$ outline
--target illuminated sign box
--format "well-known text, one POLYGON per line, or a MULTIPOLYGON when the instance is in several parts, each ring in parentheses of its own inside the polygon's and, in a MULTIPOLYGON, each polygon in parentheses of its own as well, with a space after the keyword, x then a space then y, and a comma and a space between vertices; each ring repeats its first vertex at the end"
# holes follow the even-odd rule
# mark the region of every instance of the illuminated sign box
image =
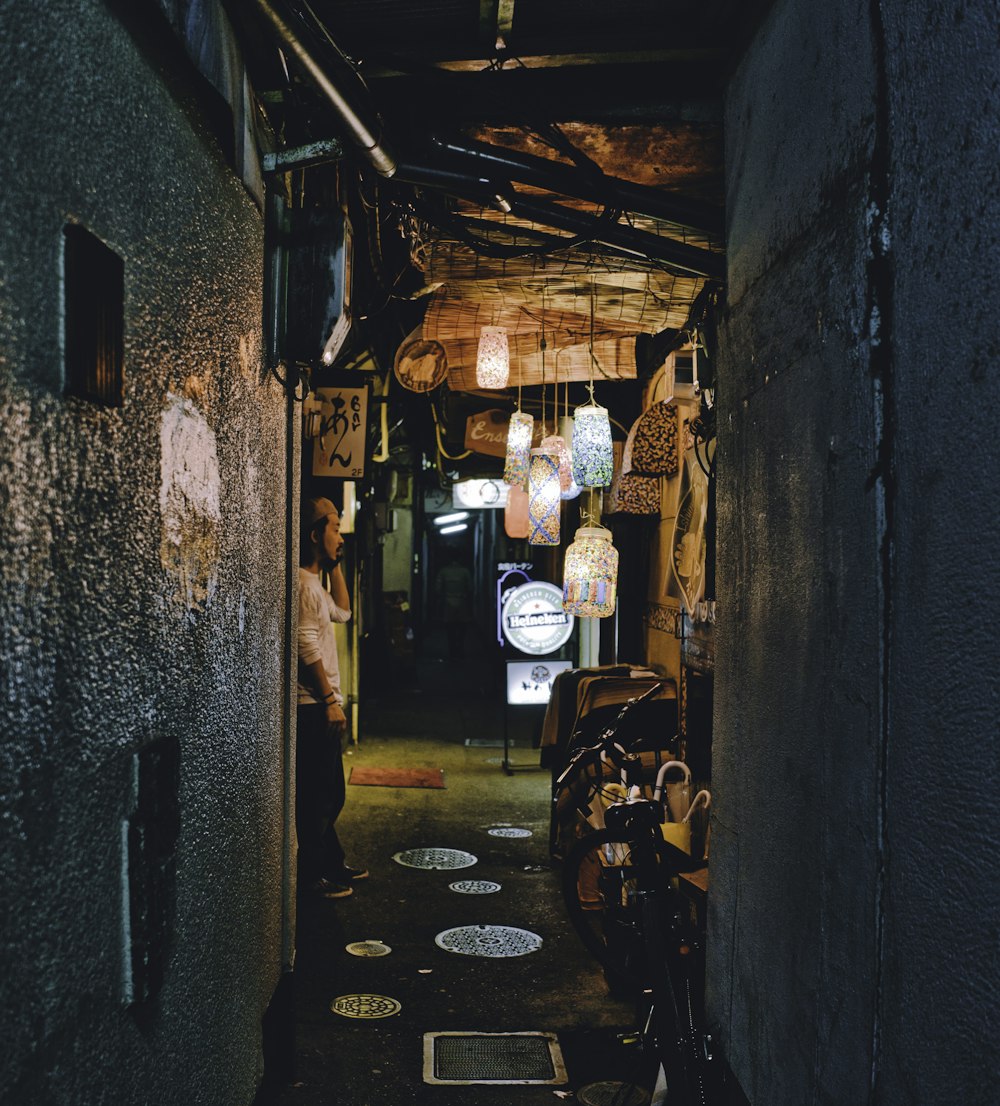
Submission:
POLYGON ((531 660, 507 662, 507 705, 544 705, 548 703, 555 677, 561 672, 568 670, 573 666, 570 660, 548 660, 544 661, 531 660))

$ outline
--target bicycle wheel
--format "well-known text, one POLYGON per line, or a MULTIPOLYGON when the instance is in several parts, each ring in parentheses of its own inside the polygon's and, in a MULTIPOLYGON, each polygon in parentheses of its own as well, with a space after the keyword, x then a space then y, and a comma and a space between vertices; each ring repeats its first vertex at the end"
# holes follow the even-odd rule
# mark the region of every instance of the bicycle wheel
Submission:
POLYGON ((643 948, 641 921, 634 896, 636 873, 630 844, 615 832, 605 829, 589 833, 575 843, 567 855, 562 871, 562 891, 569 919, 585 947, 603 967, 610 990, 633 995, 642 985, 643 948))

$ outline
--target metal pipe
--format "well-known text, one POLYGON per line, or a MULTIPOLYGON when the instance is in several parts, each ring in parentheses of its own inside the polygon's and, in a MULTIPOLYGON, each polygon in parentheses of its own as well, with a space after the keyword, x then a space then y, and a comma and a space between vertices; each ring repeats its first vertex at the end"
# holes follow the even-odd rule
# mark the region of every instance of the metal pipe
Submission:
POLYGON ((720 280, 725 278, 725 255, 691 246, 666 237, 603 220, 559 205, 526 199, 518 195, 511 197, 512 209, 516 216, 573 233, 604 244, 663 261, 687 272, 720 280))
POLYGON ((282 43, 296 58, 312 82, 332 106, 351 138, 363 151, 368 160, 380 175, 391 178, 395 174, 397 164, 395 156, 371 126, 364 120, 359 112, 330 77, 322 65, 281 14, 269 0, 254 0, 257 8, 270 24, 282 43))
POLYGON ((666 193, 619 178, 602 175, 589 178, 576 169, 541 157, 477 142, 460 143, 436 138, 432 141, 438 149, 469 165, 470 171, 482 175, 500 174, 503 179, 515 180, 578 198, 609 204, 720 237, 724 234, 724 213, 712 205, 666 193))

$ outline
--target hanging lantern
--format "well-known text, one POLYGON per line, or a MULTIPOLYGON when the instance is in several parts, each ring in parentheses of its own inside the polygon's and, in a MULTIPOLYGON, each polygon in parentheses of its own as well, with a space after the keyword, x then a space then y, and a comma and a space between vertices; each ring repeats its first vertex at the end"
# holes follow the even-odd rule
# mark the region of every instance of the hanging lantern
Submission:
POLYGON ((504 483, 516 486, 524 486, 527 481, 534 417, 517 409, 511 415, 505 453, 504 483))
POLYGON ((558 545, 560 538, 560 495, 559 462, 557 455, 543 448, 532 449, 528 485, 529 507, 529 543, 535 545, 558 545))
POLYGON ((573 448, 573 474, 577 484, 586 487, 606 487, 611 485, 613 473, 613 453, 610 424, 607 409, 594 404, 578 407, 574 415, 573 448))
POLYGON ((566 449, 566 462, 568 477, 568 485, 563 479, 562 466, 560 470, 561 482, 560 498, 564 500, 571 500, 576 498, 580 495, 581 489, 574 479, 573 470, 572 443, 573 419, 567 415, 559 418, 558 423, 558 435, 562 440, 566 449))
POLYGON ((565 441, 561 435, 555 434, 543 438, 540 444, 540 448, 556 456, 559 466, 560 498, 565 498, 564 493, 568 491, 573 481, 570 452, 565 441))
POLYGON ((476 375, 478 387, 486 389, 500 389, 507 386, 509 375, 509 354, 506 328, 485 325, 481 330, 478 348, 476 375))
POLYGON ((504 529, 507 536, 512 539, 524 539, 528 537, 530 531, 529 516, 529 497, 527 491, 520 485, 510 487, 504 511, 504 529))
POLYGON ((564 563, 563 608, 566 613, 582 617, 608 617, 615 612, 619 555, 612 543, 612 532, 602 527, 581 527, 576 532, 574 540, 567 550, 564 563))

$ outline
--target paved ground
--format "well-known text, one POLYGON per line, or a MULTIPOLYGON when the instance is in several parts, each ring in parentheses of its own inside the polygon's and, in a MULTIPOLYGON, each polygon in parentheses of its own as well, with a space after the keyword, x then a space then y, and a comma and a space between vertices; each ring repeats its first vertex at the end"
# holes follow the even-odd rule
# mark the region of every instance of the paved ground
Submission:
MULTIPOLYGON (((445 1103, 467 1106, 525 1106, 573 1099, 572 1091, 593 1081, 625 1078, 640 1060, 616 1041, 617 1032, 633 1028, 632 1008, 609 997, 602 975, 588 959, 567 924, 547 849, 549 785, 547 771, 525 769, 508 778, 500 768, 500 748, 465 745, 466 739, 502 740, 504 718, 480 655, 453 662, 427 655, 420 665, 419 681, 393 689, 365 708, 361 744, 347 757, 347 765, 443 768, 445 790, 348 786, 348 804, 341 823, 351 862, 369 867, 372 876, 350 898, 300 906, 296 984, 296 1068, 294 1085, 279 1089, 270 1101, 276 1106, 362 1106, 445 1103), (423 1082, 423 1034, 448 1030, 489 1032, 540 1031, 557 1033, 568 1069, 568 1082, 560 1086, 432 1086, 423 1082), (448 953, 435 945, 435 935, 451 927, 480 924, 518 927, 542 936, 542 949, 524 956, 492 959, 448 953), (422 871, 401 866, 392 859, 400 850, 433 847, 467 850, 479 863, 460 872, 422 871), (402 1004, 398 1015, 375 1020, 349 1019, 330 1012, 331 1000, 358 992, 387 996, 402 1004), (450 891, 447 884, 459 878, 496 881, 503 887, 497 894, 473 896, 450 891), (391 946, 391 955, 359 959, 344 951, 348 942, 377 939, 391 946), (514 839, 491 836, 488 829, 505 825, 529 829, 532 837, 514 839)), ((537 764, 538 754, 530 746, 531 719, 515 723, 514 764, 537 764)))

